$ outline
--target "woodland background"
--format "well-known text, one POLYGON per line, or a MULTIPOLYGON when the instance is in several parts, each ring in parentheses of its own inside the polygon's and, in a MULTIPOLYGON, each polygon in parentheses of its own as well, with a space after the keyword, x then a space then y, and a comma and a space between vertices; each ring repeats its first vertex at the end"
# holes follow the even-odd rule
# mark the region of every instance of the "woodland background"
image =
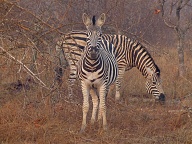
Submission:
POLYGON ((192 121, 191 117, 192 97, 192 0, 82 0, 0 0, 0 143, 4 144, 13 143, 23 144, 49 143, 53 144, 68 143, 143 143, 159 143, 192 143, 192 121), (141 73, 136 69, 129 70, 124 77, 121 92, 122 97, 120 102, 115 102, 114 97, 114 90, 107 100, 107 116, 110 130, 106 133, 99 129, 98 125, 89 126, 86 132, 81 135, 78 133, 81 125, 82 115, 81 104, 82 106, 82 95, 78 80, 74 88, 74 103, 68 102, 67 97, 68 93, 67 89, 68 83, 67 81, 69 70, 68 66, 64 71, 62 86, 58 86, 55 82, 55 69, 58 65, 58 58, 55 49, 56 43, 62 35, 73 30, 85 30, 81 17, 84 12, 97 17, 102 13, 106 13, 107 17, 106 23, 103 27, 103 33, 116 34, 123 34, 133 39, 137 39, 145 46, 152 56, 160 69, 163 86, 166 96, 166 101, 165 105, 156 104, 153 100, 152 96, 147 94, 145 87, 145 80, 141 73))

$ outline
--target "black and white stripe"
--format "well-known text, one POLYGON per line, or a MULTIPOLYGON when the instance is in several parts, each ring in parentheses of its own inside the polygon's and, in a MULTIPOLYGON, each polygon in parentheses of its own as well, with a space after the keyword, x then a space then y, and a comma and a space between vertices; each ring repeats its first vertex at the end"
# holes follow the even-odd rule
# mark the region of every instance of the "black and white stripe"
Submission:
POLYGON ((93 104, 93 108, 91 120, 91 123, 94 123, 96 118, 96 114, 99 107, 98 119, 103 120, 103 128, 106 129, 107 127, 106 113, 106 109, 105 100, 108 89, 108 88, 116 79, 118 75, 118 67, 113 51, 114 48, 112 44, 102 38, 100 33, 101 31, 101 27, 103 24, 105 20, 105 14, 101 14, 101 15, 96 22, 94 18, 91 22, 89 17, 85 14, 83 14, 83 21, 87 28, 87 45, 85 46, 84 51, 82 55, 77 64, 77 73, 79 80, 80 78, 82 88, 83 96, 83 119, 81 128, 81 132, 85 130, 86 124, 87 115, 89 108, 89 94, 91 94, 93 104))
MULTIPOLYGON (((102 38, 108 41, 114 45, 114 52, 118 65, 119 72, 118 77, 115 84, 116 84, 116 99, 120 99, 120 95, 119 91, 121 86, 121 81, 125 71, 129 70, 134 67, 137 67, 141 72, 146 79, 146 85, 145 85, 148 93, 151 94, 157 99, 164 101, 165 97, 161 82, 160 73, 160 71, 158 67, 155 63, 149 52, 148 52, 144 46, 137 41, 129 38, 123 35, 114 35, 104 34, 103 33, 102 38)), ((62 40, 58 42, 57 49, 58 50, 63 50, 65 54, 71 68, 70 73, 69 80, 73 80, 73 82, 76 78, 76 71, 75 69, 76 63, 80 58, 83 49, 86 44, 86 41, 87 35, 85 31, 73 31, 63 37, 62 36, 62 40)), ((71 87, 70 84, 69 87, 71 87)))

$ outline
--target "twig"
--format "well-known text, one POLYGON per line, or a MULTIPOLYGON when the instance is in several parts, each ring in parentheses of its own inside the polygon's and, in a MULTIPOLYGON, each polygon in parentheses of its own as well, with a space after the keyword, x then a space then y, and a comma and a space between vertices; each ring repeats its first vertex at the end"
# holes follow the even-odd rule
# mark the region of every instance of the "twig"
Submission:
POLYGON ((192 84, 192 82, 188 80, 188 79, 183 76, 182 77, 182 78, 191 84, 192 84))
POLYGON ((64 34, 62 32, 57 29, 56 29, 52 26, 46 22, 42 20, 42 18, 37 16, 31 11, 24 8, 12 2, 6 1, 5 0, 6 3, 12 5, 10 6, 14 6, 19 9, 31 15, 35 18, 41 22, 46 26, 50 28, 55 30, 57 32, 61 34, 64 34))
POLYGON ((24 70, 30 75, 34 78, 37 79, 40 83, 41 85, 42 83, 42 86, 48 89, 51 89, 49 88, 45 85, 43 81, 36 76, 35 75, 25 64, 18 60, 8 52, 2 47, 0 45, 0 49, 8 55, 11 59, 11 60, 15 61, 21 65, 22 67, 23 65, 24 70))
POLYGON ((86 141, 89 141, 93 143, 97 142, 99 142, 93 139, 89 139, 85 137, 79 137, 82 139, 86 141))
MULTIPOLYGON (((24 54, 21 60, 24 60, 26 56, 26 51, 25 49, 24 54)), ((17 73, 19 73, 21 71, 22 65, 20 65, 20 67, 17 73)))

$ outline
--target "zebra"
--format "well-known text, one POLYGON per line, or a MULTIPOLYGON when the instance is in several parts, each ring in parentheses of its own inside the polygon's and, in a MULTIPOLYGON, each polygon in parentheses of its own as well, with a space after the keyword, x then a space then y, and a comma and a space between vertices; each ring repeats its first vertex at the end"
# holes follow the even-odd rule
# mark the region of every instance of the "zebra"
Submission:
POLYGON ((83 97, 83 119, 80 133, 84 131, 86 127, 86 123, 87 115, 89 108, 89 94, 91 95, 93 104, 93 108, 91 120, 92 125, 95 121, 98 108, 99 106, 98 118, 99 120, 103 119, 103 130, 107 130, 106 108, 105 101, 105 100, 109 85, 113 83, 116 79, 118 74, 118 67, 113 51, 114 48, 113 45, 101 37, 101 26, 104 24, 105 20, 105 13, 101 14, 97 21, 96 21, 94 16, 92 20, 91 20, 88 15, 84 13, 82 17, 85 25, 87 29, 87 44, 84 49, 83 53, 81 57, 77 63, 77 75, 81 82, 83 97))
MULTIPOLYGON (((130 70, 134 67, 138 68, 138 69, 146 79, 146 83, 145 86, 148 93, 154 95, 155 99, 161 101, 165 101, 165 95, 162 86, 161 78, 160 74, 160 70, 156 64, 154 60, 150 54, 144 46, 136 40, 129 38, 124 35, 118 35, 102 34, 102 38, 108 41, 114 45, 114 52, 118 65, 119 73, 115 84, 116 88, 116 92, 115 99, 118 100, 120 99, 120 93, 121 81, 125 72, 126 71, 130 70)), ((63 52, 68 62, 70 67, 69 84, 69 92, 72 91, 71 89, 75 79, 76 79, 76 68, 77 62, 80 58, 85 45, 86 45, 86 41, 87 37, 86 31, 73 31, 65 35, 57 42, 56 49, 59 53, 63 52)))

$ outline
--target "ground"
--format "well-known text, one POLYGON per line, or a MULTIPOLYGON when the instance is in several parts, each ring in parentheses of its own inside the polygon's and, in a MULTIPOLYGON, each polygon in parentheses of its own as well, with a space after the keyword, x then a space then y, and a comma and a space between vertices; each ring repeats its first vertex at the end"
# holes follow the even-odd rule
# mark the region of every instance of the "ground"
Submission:
MULTIPOLYGON (((187 73, 185 77, 181 78, 177 77, 177 66, 173 56, 172 55, 173 51, 170 51, 168 61, 166 55, 159 57, 153 55, 158 66, 160 66, 163 86, 166 96, 166 103, 162 104, 156 103, 151 95, 148 95, 145 90, 145 80, 139 71, 135 69, 126 72, 121 90, 121 97, 120 101, 116 102, 114 96, 114 90, 111 90, 111 94, 107 98, 107 109, 108 131, 104 132, 97 122, 93 125, 88 124, 85 133, 81 134, 79 132, 82 120, 82 96, 81 89, 78 82, 74 85, 74 100, 72 103, 67 100, 67 69, 63 78, 63 81, 60 90, 56 84, 52 90, 41 87, 37 81, 32 79, 26 72, 14 73, 14 70, 17 71, 19 66, 14 64, 10 63, 9 67, 5 66, 1 68, 0 119, 0 143, 5 144, 49 144, 74 144, 85 144, 93 143, 98 144, 102 143, 119 144, 173 144, 188 144, 192 143, 192 115, 189 109, 191 104, 191 84, 192 78, 191 57, 187 57, 187 73), (12 68, 12 71, 6 71, 12 68), (167 62, 171 60, 170 64, 167 62)), ((45 76, 41 75, 42 80, 47 84, 52 84, 54 76, 48 66, 45 76)), ((88 123, 91 115, 91 109, 88 115, 88 123)))

